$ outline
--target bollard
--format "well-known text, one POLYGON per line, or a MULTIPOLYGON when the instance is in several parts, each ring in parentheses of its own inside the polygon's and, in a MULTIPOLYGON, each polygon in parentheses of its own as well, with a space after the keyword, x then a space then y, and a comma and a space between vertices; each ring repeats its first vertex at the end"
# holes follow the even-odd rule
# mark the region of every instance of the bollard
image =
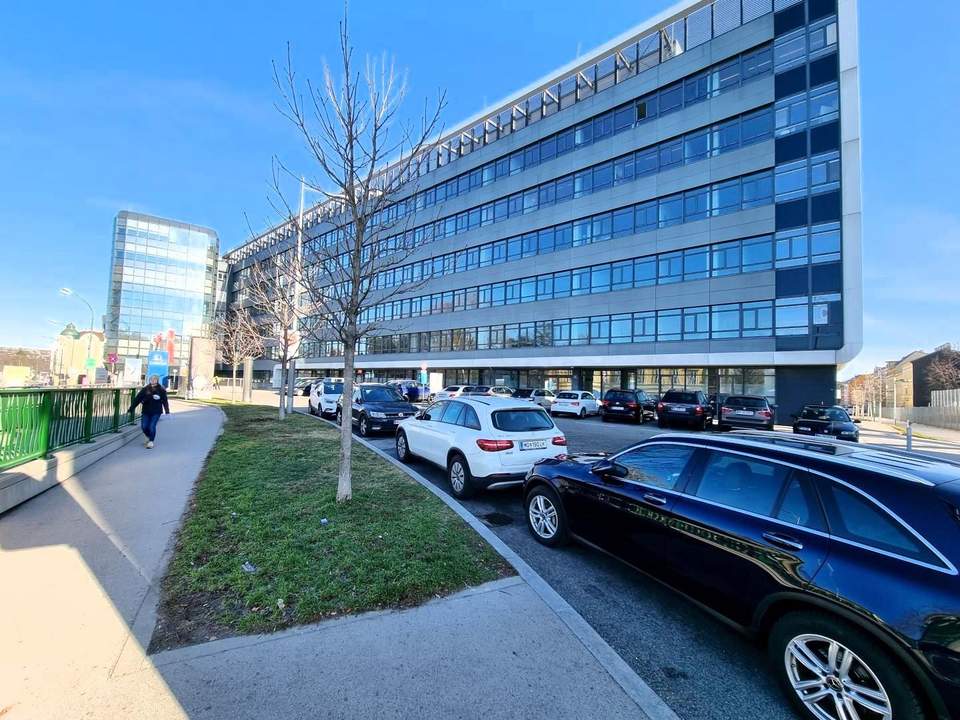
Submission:
POLYGON ((907 420, 906 439, 906 447, 908 451, 912 451, 912 442, 913 438, 912 431, 912 420, 907 420))

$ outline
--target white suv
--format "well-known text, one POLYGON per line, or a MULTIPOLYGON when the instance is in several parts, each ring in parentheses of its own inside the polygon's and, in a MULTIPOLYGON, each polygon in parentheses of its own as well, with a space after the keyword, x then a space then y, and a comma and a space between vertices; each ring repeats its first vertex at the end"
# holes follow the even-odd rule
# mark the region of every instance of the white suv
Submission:
POLYGON ((337 404, 343 392, 343 380, 339 378, 332 378, 328 377, 314 383, 310 390, 309 401, 309 410, 311 414, 323 416, 335 416, 337 408, 337 404))
POLYGON ((444 388, 435 394, 435 400, 448 399, 459 397, 465 393, 471 391, 473 386, 463 385, 452 385, 444 388))
POLYGON ((555 400, 550 408, 551 414, 568 414, 583 418, 589 415, 599 414, 600 405, 592 393, 585 391, 564 391, 557 394, 555 400))
POLYGON ((458 498, 467 498, 476 490, 519 485, 535 462, 563 454, 566 450, 566 438, 543 408, 526 401, 490 396, 472 396, 449 400, 440 400, 415 416, 399 422, 396 437, 397 456, 403 462, 409 462, 416 456, 446 468, 453 493, 458 498))

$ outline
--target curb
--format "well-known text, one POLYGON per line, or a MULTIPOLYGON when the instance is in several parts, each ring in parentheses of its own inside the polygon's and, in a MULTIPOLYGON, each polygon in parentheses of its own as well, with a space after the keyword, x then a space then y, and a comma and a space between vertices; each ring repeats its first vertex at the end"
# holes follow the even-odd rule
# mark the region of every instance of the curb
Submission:
MULTIPOLYGON (((412 478, 441 500, 466 522, 508 562, 515 568, 518 574, 559 618, 612 678, 637 705, 649 720, 680 720, 679 716, 656 694, 572 606, 565 600, 529 565, 491 530, 454 498, 441 490, 420 474, 362 438, 355 436, 354 440, 384 459, 412 478)), ((294 412, 325 422, 335 428, 340 429, 334 422, 295 408, 294 412)))

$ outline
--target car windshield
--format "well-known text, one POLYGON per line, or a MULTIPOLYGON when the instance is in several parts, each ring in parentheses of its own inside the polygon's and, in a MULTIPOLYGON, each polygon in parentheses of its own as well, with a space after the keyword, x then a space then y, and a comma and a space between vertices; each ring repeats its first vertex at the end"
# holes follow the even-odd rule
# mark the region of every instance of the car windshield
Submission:
POLYGON ((841 422, 849 422, 849 418, 845 411, 839 408, 827 407, 805 407, 802 412, 801 418, 808 420, 834 421, 841 422))
POLYGON ((557 395, 557 399, 579 399, 578 394, 573 392, 562 392, 557 395))
POLYGON ((489 386, 474 386, 470 388, 470 392, 485 393, 490 391, 489 386))
POLYGON ((495 411, 492 415, 492 421, 495 428, 508 432, 522 432, 547 430, 553 428, 554 424, 544 410, 537 408, 529 410, 525 409, 495 411))
POLYGON ((514 392, 514 397, 522 398, 526 398, 531 397, 533 393, 533 389, 519 389, 514 392))
POLYGON ((698 404, 697 394, 692 392, 685 392, 671 391, 666 393, 663 397, 664 402, 682 403, 689 404, 698 404))
POLYGON ((458 391, 460 386, 449 386, 445 388, 444 387, 444 392, 456 392, 458 391))
POLYGON ((765 399, 761 398, 741 396, 729 396, 724 402, 725 405, 747 408, 754 408, 761 409, 766 407, 767 403, 765 399))
POLYGON ((323 388, 324 394, 342 394, 343 390, 343 382, 323 382, 323 388))
POLYGON ((609 390, 606 394, 605 399, 607 400, 625 402, 631 402, 635 400, 635 396, 632 392, 620 390, 609 390))
POLYGON ((362 397, 365 402, 390 402, 403 401, 404 399, 393 387, 379 386, 378 387, 362 388, 362 397))

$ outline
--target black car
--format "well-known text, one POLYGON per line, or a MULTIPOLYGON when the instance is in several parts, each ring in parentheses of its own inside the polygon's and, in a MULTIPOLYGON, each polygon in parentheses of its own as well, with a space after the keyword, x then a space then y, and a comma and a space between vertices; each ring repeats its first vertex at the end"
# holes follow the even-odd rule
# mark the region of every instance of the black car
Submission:
POLYGON ((707 429, 712 423, 715 412, 713 406, 702 391, 684 391, 671 389, 665 392, 656 407, 658 426, 664 428, 671 424, 680 423, 700 429, 707 429))
POLYGON ((600 411, 601 419, 605 422, 615 419, 624 419, 640 423, 653 419, 656 408, 656 402, 647 395, 645 391, 641 390, 608 389, 600 402, 600 411))
POLYGON ((719 426, 724 429, 735 428, 749 428, 767 430, 774 430, 774 408, 764 396, 737 395, 729 395, 723 401, 720 407, 719 426))
MULTIPOLYGON (((401 419, 412 416, 416 413, 417 409, 399 393, 396 387, 388 384, 362 383, 353 388, 352 423, 357 426, 360 435, 365 437, 374 432, 384 431, 395 432, 397 423, 401 419)), ((337 423, 341 423, 343 399, 341 395, 337 408, 337 423)))
POLYGON ((797 434, 806 435, 832 436, 842 440, 858 442, 859 438, 858 420, 853 420, 841 406, 833 406, 809 405, 804 407, 799 415, 794 415, 793 432, 797 434))
POLYGON ((721 435, 679 434, 658 436, 610 457, 575 456, 536 463, 524 481, 523 494, 529 530, 540 543, 554 547, 572 536, 613 555, 678 589, 703 607, 766 643, 771 667, 802 716, 819 720, 951 718, 960 704, 960 463, 905 452, 856 446, 831 439, 733 432, 721 435))

